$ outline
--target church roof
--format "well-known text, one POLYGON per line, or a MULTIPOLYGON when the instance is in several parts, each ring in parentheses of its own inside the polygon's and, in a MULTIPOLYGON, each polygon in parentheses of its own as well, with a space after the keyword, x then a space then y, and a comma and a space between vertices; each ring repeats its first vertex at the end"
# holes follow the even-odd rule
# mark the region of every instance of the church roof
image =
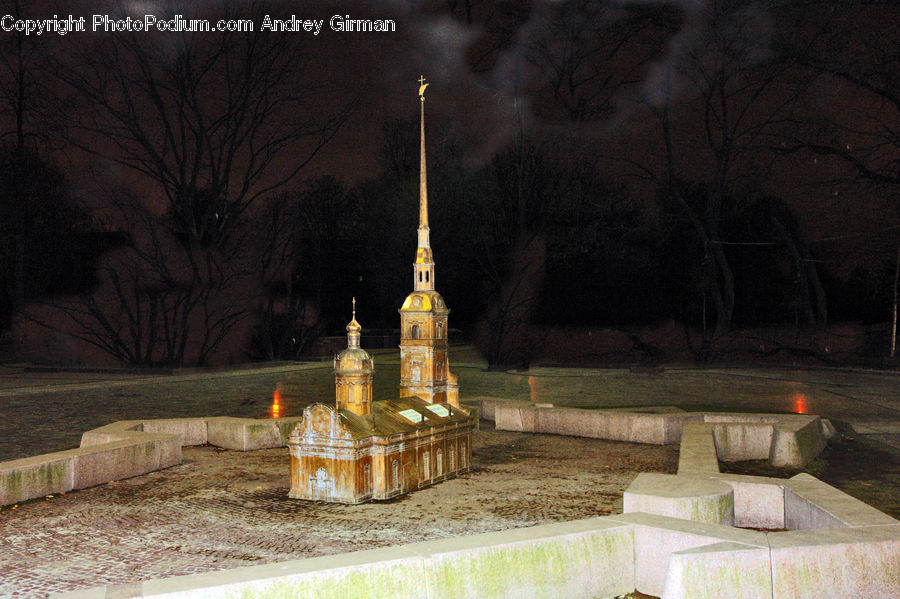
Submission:
POLYGON ((359 439, 374 436, 389 436, 454 423, 466 423, 470 417, 469 412, 446 404, 432 404, 415 396, 395 399, 374 401, 372 405, 372 413, 362 416, 347 410, 341 410, 341 420, 354 439, 359 439))

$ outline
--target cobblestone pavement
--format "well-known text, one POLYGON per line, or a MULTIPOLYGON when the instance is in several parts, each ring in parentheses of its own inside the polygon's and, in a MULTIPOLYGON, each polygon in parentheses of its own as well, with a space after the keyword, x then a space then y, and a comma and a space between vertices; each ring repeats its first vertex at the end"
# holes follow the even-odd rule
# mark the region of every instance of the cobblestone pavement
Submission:
POLYGON ((34 598, 61 591, 295 559, 588 517, 621 511, 621 494, 640 471, 675 472, 677 457, 676 447, 641 446, 596 440, 480 430, 474 437, 473 472, 393 501, 350 506, 287 499, 288 457, 285 449, 239 452, 205 447, 184 449, 184 464, 163 471, 0 510, 0 597, 34 598))

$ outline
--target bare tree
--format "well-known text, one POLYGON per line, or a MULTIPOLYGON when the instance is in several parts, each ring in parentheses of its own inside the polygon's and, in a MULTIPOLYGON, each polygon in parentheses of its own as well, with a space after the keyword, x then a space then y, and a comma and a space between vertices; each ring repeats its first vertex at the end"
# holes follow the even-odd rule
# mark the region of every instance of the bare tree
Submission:
MULTIPOLYGON (((72 92, 80 110, 69 112, 69 142, 86 152, 101 156, 136 173, 151 185, 151 201, 164 200, 174 234, 183 237, 186 246, 203 247, 220 243, 256 200, 292 181, 336 132, 349 106, 322 102, 321 93, 308 71, 309 56, 301 36, 268 32, 163 33, 150 31, 100 35, 94 43, 78 45, 56 62, 56 77, 72 92)), ((256 1, 239 5, 221 1, 220 14, 225 20, 254 16, 264 5, 256 1)), ((167 4, 168 13, 199 17, 196 3, 170 0, 167 4)), ((129 13, 126 3, 119 1, 114 6, 122 18, 129 13)))
POLYGON ((265 275, 267 293, 263 296, 259 309, 259 322, 254 339, 254 350, 266 359, 296 358, 323 329, 340 296, 347 297, 347 287, 352 286, 360 273, 347 270, 362 268, 359 258, 363 251, 359 244, 359 204, 357 194, 347 190, 336 178, 326 176, 311 180, 301 188, 282 193, 268 203, 269 209, 265 217, 266 225, 274 234, 266 236, 265 247, 261 254, 260 266, 265 275))
POLYGON ((648 66, 661 49, 670 26, 663 17, 666 11, 638 6, 628 6, 604 0, 575 0, 568 2, 546 4, 529 40, 525 55, 528 62, 538 71, 540 84, 551 92, 554 103, 568 119, 577 122, 608 118, 616 109, 617 100, 624 90, 643 81, 648 66))
POLYGON ((185 251, 179 239, 160 223, 158 217, 122 192, 115 202, 119 223, 124 223, 130 237, 129 242, 105 255, 99 265, 96 286, 73 295, 35 301, 24 313, 27 320, 47 329, 60 330, 126 364, 148 366, 179 366, 186 363, 205 364, 239 322, 246 318, 260 286, 258 265, 252 259, 258 255, 248 244, 261 236, 250 237, 244 230, 237 235, 248 250, 241 261, 225 257, 222 252, 211 250, 185 251))
POLYGON ((535 308, 545 270, 547 233, 550 216, 565 196, 563 188, 564 175, 550 165, 548 146, 525 138, 524 125, 520 125, 515 143, 507 150, 496 155, 487 170, 486 194, 490 201, 484 202, 475 234, 476 262, 489 299, 485 308, 485 318, 488 334, 486 357, 490 365, 507 365, 513 362, 528 362, 532 356, 534 348, 526 347, 535 342, 526 332, 535 308))
POLYGON ((887 18, 864 26, 851 21, 844 27, 831 27, 817 36, 815 40, 804 49, 797 61, 819 76, 829 77, 828 85, 842 86, 849 92, 832 103, 832 108, 804 115, 794 143, 782 145, 789 151, 807 150, 816 154, 837 157, 854 170, 856 180, 895 190, 900 189, 900 83, 896 74, 900 71, 900 48, 896 42, 900 27, 894 20, 887 18))
MULTIPOLYGON (((856 9, 866 15, 849 15, 837 28, 831 19, 798 51, 798 62, 817 80, 819 89, 833 89, 829 100, 816 104, 817 110, 801 115, 797 121, 791 138, 781 143, 779 149, 786 153, 807 152, 832 159, 848 169, 828 179, 828 183, 851 184, 857 191, 865 190, 897 199, 896 208, 900 214, 900 82, 897 75, 900 70, 900 46, 896 43, 900 30, 893 7, 871 2, 856 9)), ((891 282, 894 290, 891 312, 891 343, 888 352, 893 357, 897 323, 897 276, 895 267, 891 282)))
POLYGON ((630 161, 674 203, 688 223, 702 249, 701 269, 704 318, 707 301, 711 302, 714 322, 711 328, 704 327, 700 345, 694 352, 700 360, 710 360, 713 344, 730 329, 735 305, 734 275, 725 248, 727 241, 722 235, 723 218, 729 209, 728 202, 738 192, 742 178, 753 171, 754 162, 784 120, 788 119, 795 98, 779 86, 783 65, 770 52, 765 20, 755 13, 727 7, 725 2, 713 2, 706 8, 704 22, 697 24, 691 35, 684 36, 681 49, 659 66, 657 84, 642 99, 643 104, 658 126, 662 153, 661 169, 651 162, 630 161))
MULTIPOLYGON (((0 118, 10 125, 5 131, 0 131, 0 144, 10 148, 3 161, 3 196, 0 206, 0 229, 4 234, 5 247, 3 252, 11 263, 8 287, 10 310, 15 313, 24 306, 26 295, 26 266, 29 256, 29 213, 33 213, 41 195, 46 193, 46 181, 41 179, 47 166, 34 151, 33 142, 41 138, 41 130, 37 120, 51 102, 52 94, 42 85, 40 44, 20 30, 4 33, 0 42, 0 118)), ((22 0, 4 0, 0 5, 0 13, 23 19, 29 15, 22 0)))
MULTIPOLYGON (((69 92, 74 109, 65 113, 69 144, 126 169, 120 185, 135 197, 110 195, 118 219, 111 224, 130 235, 131 247, 109 256, 101 271, 101 283, 93 293, 52 305, 70 325, 72 334, 129 364, 205 363, 244 319, 258 311, 259 302, 271 297, 272 286, 287 266, 286 247, 278 226, 257 227, 260 200, 289 184, 337 132, 352 103, 325 102, 306 67, 309 56, 301 36, 260 31, 210 32, 125 32, 98 36, 54 61, 54 73, 60 85, 69 92)), ((244 19, 267 7, 263 2, 233 3, 203 4, 203 18, 244 19)), ((199 16, 196 2, 167 1, 167 13, 199 16)), ((117 17, 126 17, 130 3, 118 1, 111 12, 117 17)), ((48 326, 56 321, 31 317, 48 326)))

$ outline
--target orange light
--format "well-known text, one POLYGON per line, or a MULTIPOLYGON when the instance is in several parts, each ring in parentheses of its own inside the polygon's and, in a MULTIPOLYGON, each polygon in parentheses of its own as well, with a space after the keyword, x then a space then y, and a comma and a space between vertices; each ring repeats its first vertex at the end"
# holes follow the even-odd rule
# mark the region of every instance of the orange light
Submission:
POLYGON ((534 376, 528 376, 528 384, 530 388, 530 396, 531 402, 537 402, 537 395, 536 380, 534 376))
POLYGON ((280 392, 276 389, 273 394, 273 401, 270 412, 272 418, 280 418, 281 406, 280 401, 281 399, 280 392))
POLYGON ((801 393, 796 393, 793 398, 794 402, 794 412, 800 414, 807 414, 807 408, 806 404, 807 398, 801 393))

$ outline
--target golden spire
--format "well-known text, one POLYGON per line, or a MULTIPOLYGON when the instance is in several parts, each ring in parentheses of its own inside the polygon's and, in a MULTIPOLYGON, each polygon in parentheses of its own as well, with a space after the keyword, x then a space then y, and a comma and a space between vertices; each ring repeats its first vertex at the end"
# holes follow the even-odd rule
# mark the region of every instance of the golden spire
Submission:
POLYGON ((355 303, 356 305, 355 297, 352 298, 352 321, 347 325, 346 329, 348 332, 348 348, 360 348, 360 335, 362 327, 355 319, 355 303))
POLYGON ((419 223, 417 231, 417 245, 416 260, 414 264, 414 287, 416 291, 434 291, 434 265, 430 241, 430 230, 428 224, 427 173, 426 164, 424 114, 424 92, 429 84, 425 82, 424 76, 419 77, 419 93, 421 104, 420 169, 420 200, 419 223))
POLYGON ((424 76, 420 76, 419 81, 420 85, 419 90, 419 95, 421 103, 421 117, 420 160, 420 210, 419 229, 428 229, 428 209, 427 186, 426 163, 425 140, 424 113, 424 108, 425 98, 424 93, 429 83, 426 83, 424 76))

